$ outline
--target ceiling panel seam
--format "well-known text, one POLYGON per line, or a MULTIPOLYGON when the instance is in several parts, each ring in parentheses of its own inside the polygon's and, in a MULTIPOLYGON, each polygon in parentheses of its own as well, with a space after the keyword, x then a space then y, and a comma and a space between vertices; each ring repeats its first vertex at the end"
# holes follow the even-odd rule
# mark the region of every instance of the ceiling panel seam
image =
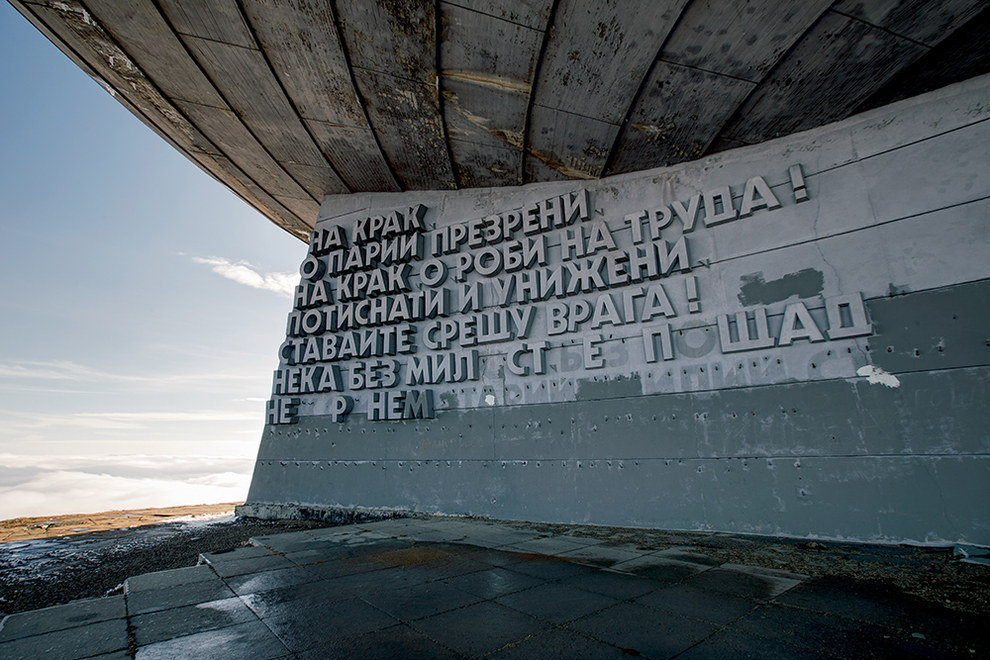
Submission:
POLYGON ((641 80, 636 92, 633 96, 621 123, 617 124, 619 128, 614 137, 610 148, 599 174, 599 176, 605 175, 610 169, 614 163, 618 148, 624 138, 633 114, 644 96, 647 86, 653 75, 661 54, 680 25, 683 19, 694 0, 688 0, 682 7, 678 16, 659 45, 654 57, 641 80))
POLYGON ((302 120, 305 122, 311 122, 334 128, 343 128, 361 130, 370 130, 370 127, 366 125, 352 124, 329 121, 318 119, 302 116, 302 120))
MULTIPOLYGON (((973 41, 969 35, 975 34, 990 35, 990 31, 986 27, 990 22, 990 3, 985 3, 985 7, 974 12, 954 30, 944 35, 930 50, 910 64, 898 71, 880 87, 876 89, 853 110, 852 115, 857 114, 916 95, 917 91, 906 95, 900 94, 895 98, 879 104, 875 103, 876 96, 896 83, 897 78, 904 76, 912 77, 916 72, 911 70, 919 66, 924 66, 933 58, 945 57, 946 50, 959 52, 957 48, 953 48, 953 44, 964 43, 969 50, 973 41)), ((970 74, 957 77, 959 70, 954 68, 952 76, 947 82, 943 81, 941 86, 961 81, 973 76, 970 74)), ((990 59, 990 48, 983 47, 982 51, 990 59)), ((990 38, 983 36, 983 43, 990 44, 990 38)))
POLYGON ((541 32, 541 29, 525 24, 510 20, 504 17, 481 11, 475 8, 469 7, 453 2, 446 0, 440 0, 440 4, 444 4, 471 12, 488 17, 536 32, 541 32))
POLYGON ((536 91, 540 78, 547 48, 560 0, 553 0, 547 19, 546 27, 543 32, 539 53, 533 71, 532 84, 530 88, 522 139, 522 147, 520 157, 520 175, 519 180, 524 184, 528 183, 526 172, 526 161, 530 149, 529 144, 529 138, 531 129, 533 109, 535 103, 536 91))
MULTIPOLYGON (((710 154, 712 149, 724 138, 739 142, 739 137, 725 135, 725 131, 744 118, 740 113, 748 104, 751 98, 765 89, 766 82, 772 79, 779 67, 788 63, 795 49, 805 42, 818 26, 820 22, 830 16, 842 18, 849 24, 864 26, 867 31, 889 36, 898 41, 922 49, 913 56, 900 59, 894 68, 889 71, 880 85, 890 80, 900 72, 931 51, 933 47, 844 12, 838 11, 833 7, 841 0, 837 0, 830 8, 819 16, 808 29, 774 65, 764 78, 738 106, 703 153, 710 154)), ((779 136, 778 132, 772 135, 762 132, 758 135, 757 143, 779 136)), ((855 114, 855 107, 838 117, 832 117, 832 122, 855 114)))
POLYGON ((455 142, 469 144, 475 144, 483 146, 490 146, 495 149, 501 149, 517 153, 519 149, 505 142, 493 144, 488 142, 475 140, 476 139, 452 136, 450 141, 455 142))
POLYGON ((229 112, 234 112, 231 108, 204 103, 186 98, 182 96, 175 95, 168 97, 170 101, 175 101, 200 107, 229 112))
POLYGON ((554 106, 550 106, 539 103, 534 103, 532 107, 537 107, 552 111, 583 118, 600 123, 618 127, 620 123, 609 121, 600 117, 596 117, 587 115, 567 109, 554 106))
MULTIPOLYGON (((255 141, 269 158, 284 172, 286 177, 294 183, 310 197, 314 202, 321 203, 322 199, 316 199, 292 174, 288 172, 255 133, 240 114, 231 105, 225 94, 219 88, 213 79, 195 56, 185 41, 175 28, 162 8, 158 0, 149 0, 166 25, 174 34, 189 58, 200 70, 204 77, 213 87, 217 94, 227 105, 229 110, 238 120, 246 131, 255 141)), ((258 187, 274 198, 275 193, 262 186, 252 177, 258 187)), ((238 164, 236 160, 227 155, 226 156, 232 163, 238 164)), ((201 37, 189 37, 198 39, 201 37)))
POLYGON ((932 46, 874 23, 867 21, 862 18, 856 16, 833 8, 829 10, 835 14, 865 25, 877 30, 907 41, 930 50, 932 46))
POLYGON ((371 67, 353 66, 353 69, 367 72, 382 76, 386 76, 424 86, 432 89, 435 85, 423 80, 400 75, 393 72, 371 67))
MULTIPOLYGON (((182 36, 188 37, 210 42, 247 50, 258 50, 258 47, 247 46, 206 36, 185 32, 178 30, 174 30, 175 34, 182 36)), ((251 32, 253 37, 253 29, 251 32)), ((238 7, 240 9, 239 4, 238 7)))
POLYGON ((349 76, 351 86, 357 98, 368 127, 375 141, 376 145, 393 181, 400 192, 406 190, 405 184, 398 176, 395 168, 383 147, 377 130, 368 113, 366 101, 357 83, 354 72, 355 67, 353 65, 340 21, 336 0, 329 0, 328 5, 333 21, 333 26, 349 76))
POLYGON ((517 154, 518 150, 508 145, 503 146, 464 138, 450 137, 451 142, 462 144, 467 144, 488 147, 493 149, 497 149, 512 153, 517 154))
POLYGON ((655 61, 666 64, 670 66, 699 71, 707 74, 754 84, 758 84, 760 81, 732 75, 706 68, 686 64, 665 58, 661 57, 657 57, 655 61))
MULTIPOLYGON (((264 48, 262 48, 255 29, 240 0, 235 0, 235 5, 243 20, 251 37, 259 51, 272 76, 306 134, 310 139, 317 152, 322 156, 328 167, 346 192, 353 192, 353 188, 346 182, 331 159, 320 147, 319 143, 304 120, 295 102, 289 94, 284 85, 264 48)), ((329 191, 323 190, 324 195, 340 191, 329 191)), ((322 198, 317 201, 322 203, 322 198)))

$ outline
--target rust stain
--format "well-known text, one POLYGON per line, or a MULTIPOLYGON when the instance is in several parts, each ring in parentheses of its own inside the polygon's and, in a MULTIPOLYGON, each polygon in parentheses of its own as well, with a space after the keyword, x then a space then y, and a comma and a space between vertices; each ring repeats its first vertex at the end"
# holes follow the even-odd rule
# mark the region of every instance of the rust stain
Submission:
POLYGON ((497 89, 521 93, 529 93, 531 89, 531 85, 521 81, 485 73, 465 71, 443 71, 443 77, 469 82, 480 85, 497 89))
POLYGON ((474 114, 461 106, 457 95, 449 91, 445 91, 444 96, 448 103, 448 107, 452 109, 472 124, 484 130, 499 139, 516 148, 521 149, 523 140, 521 132, 509 131, 499 129, 491 128, 487 126, 489 119, 474 114))
POLYGON ((523 136, 521 132, 492 129, 490 133, 494 136, 502 140, 511 146, 521 149, 523 141, 523 136))
POLYGON ((581 170, 571 167, 549 155, 529 147, 527 152, 548 166, 571 178, 586 180, 594 180, 599 178, 581 170))
POLYGON ((635 129, 646 133, 655 136, 659 136, 663 134, 665 129, 661 127, 655 125, 645 124, 639 124, 633 123, 632 126, 635 129))
MULTIPOLYGON (((470 122, 507 144, 517 149, 522 149, 524 140, 522 131, 510 131, 487 127, 488 119, 473 114, 460 106, 458 97, 450 91, 444 93, 450 107, 470 122)), ((571 178, 590 180, 598 178, 581 170, 571 167, 556 159, 529 146, 526 152, 548 166, 571 178)))
MULTIPOLYGON (((477 116, 460 106, 458 97, 453 92, 445 91, 444 95, 448 102, 448 106, 470 122, 514 148, 521 149, 523 145, 523 136, 522 132, 504 130, 487 127, 488 119, 483 117, 477 116)), ((593 180, 599 178, 584 171, 568 165, 554 158, 550 155, 528 146, 527 153, 552 168, 571 178, 587 180, 593 180)))
POLYGON ((377 563, 392 567, 398 567, 445 559, 456 554, 442 548, 417 546, 368 554, 346 560, 353 563, 377 563))

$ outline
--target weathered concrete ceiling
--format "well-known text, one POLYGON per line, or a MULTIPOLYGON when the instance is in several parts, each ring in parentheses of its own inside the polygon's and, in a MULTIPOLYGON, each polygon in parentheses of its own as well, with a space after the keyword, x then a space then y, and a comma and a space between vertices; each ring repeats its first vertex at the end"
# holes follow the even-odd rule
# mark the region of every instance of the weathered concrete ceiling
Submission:
POLYGON ((290 233, 304 239, 315 221, 321 197, 333 193, 498 186, 572 178, 592 178, 675 163, 828 123, 865 109, 990 71, 990 11, 985 0, 463 0, 456 3, 389 0, 11 0, 45 35, 170 143, 290 233))

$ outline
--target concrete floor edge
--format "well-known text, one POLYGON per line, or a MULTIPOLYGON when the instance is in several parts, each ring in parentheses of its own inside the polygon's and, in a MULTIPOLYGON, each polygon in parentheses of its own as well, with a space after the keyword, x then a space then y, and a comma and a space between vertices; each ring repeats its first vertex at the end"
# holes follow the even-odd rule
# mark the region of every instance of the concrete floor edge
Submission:
POLYGON ((201 554, 199 565, 130 577, 123 596, 89 600, 7 616, 0 625, 0 654, 4 657, 162 657, 381 657, 398 654, 410 657, 532 657, 556 653, 583 653, 598 657, 621 657, 632 650, 644 657, 713 657, 726 653, 743 657, 852 657, 866 653, 948 652, 963 655, 967 643, 978 649, 978 639, 955 639, 960 626, 951 615, 943 616, 814 584, 803 575, 761 567, 724 563, 688 548, 658 549, 591 536, 564 525, 556 534, 539 525, 460 518, 420 516, 388 519, 252 538, 247 546, 223 553, 201 554))
POLYGON ((960 546, 990 549, 990 545, 975 543, 968 540, 955 540, 921 541, 909 539, 879 538, 854 538, 813 534, 801 535, 782 533, 773 534, 713 528, 701 529, 666 527, 641 527, 588 522, 572 522, 541 520, 519 520, 495 518, 479 515, 421 511, 403 508, 346 507, 329 505, 248 502, 235 507, 236 515, 248 518, 256 518, 264 520, 317 520, 336 523, 369 522, 388 519, 409 517, 425 519, 429 518, 480 521, 495 523, 558 526, 575 526, 605 529, 618 529, 634 531, 679 532, 697 534, 718 534, 765 539, 783 539, 846 544, 863 544, 889 546, 906 546, 922 548, 949 548, 960 546))

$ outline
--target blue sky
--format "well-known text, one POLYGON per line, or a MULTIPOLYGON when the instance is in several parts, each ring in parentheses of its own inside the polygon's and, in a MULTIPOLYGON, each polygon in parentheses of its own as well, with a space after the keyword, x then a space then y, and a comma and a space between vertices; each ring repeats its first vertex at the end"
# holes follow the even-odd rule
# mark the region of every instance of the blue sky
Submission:
POLYGON ((0 518, 243 499, 261 433, 264 404, 291 300, 288 294, 307 246, 275 226, 159 138, 68 59, 8 4, 0 4, 0 201, 0 518))

